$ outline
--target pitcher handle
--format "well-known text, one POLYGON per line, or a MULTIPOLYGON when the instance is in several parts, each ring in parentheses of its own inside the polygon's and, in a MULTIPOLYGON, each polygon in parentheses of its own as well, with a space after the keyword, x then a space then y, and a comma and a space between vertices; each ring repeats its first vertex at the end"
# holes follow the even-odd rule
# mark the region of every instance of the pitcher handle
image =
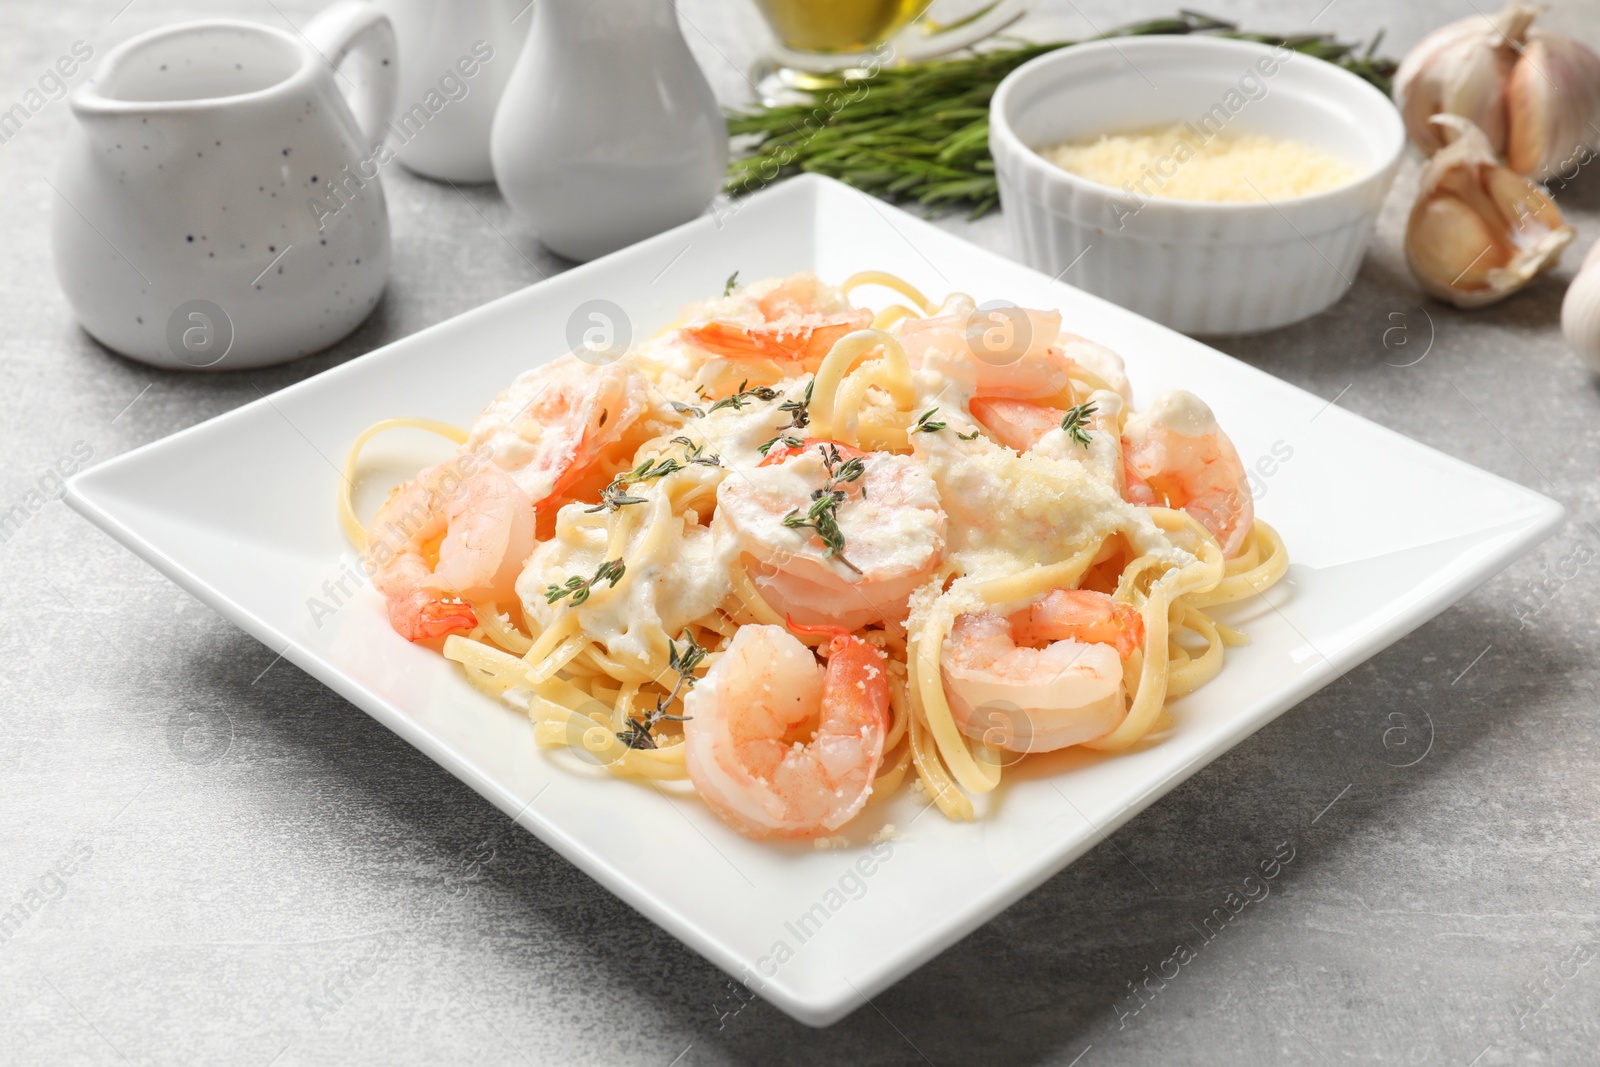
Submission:
POLYGON ((386 128, 393 115, 398 96, 398 52, 395 33, 388 17, 374 5, 363 0, 340 0, 319 14, 304 30, 305 37, 332 66, 368 147, 374 147, 385 138, 386 128))
POLYGON ((986 4, 980 4, 977 10, 941 28, 932 22, 926 13, 895 39, 894 44, 900 59, 915 62, 970 46, 1001 30, 1027 13, 1037 0, 993 0, 986 4))

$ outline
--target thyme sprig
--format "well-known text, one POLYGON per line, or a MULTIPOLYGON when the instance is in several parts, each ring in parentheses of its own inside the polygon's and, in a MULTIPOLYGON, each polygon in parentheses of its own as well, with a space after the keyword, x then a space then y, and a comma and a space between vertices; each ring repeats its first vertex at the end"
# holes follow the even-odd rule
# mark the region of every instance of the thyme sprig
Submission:
POLYGON ((705 442, 697 443, 687 436, 679 436, 671 439, 672 443, 684 445, 685 459, 688 464, 715 467, 721 467, 720 456, 716 454, 704 455, 705 442))
POLYGON ((735 270, 726 280, 723 295, 725 297, 730 296, 737 286, 737 282, 739 271, 735 270))
POLYGON ((828 477, 823 486, 812 493, 811 504, 804 513, 794 508, 780 521, 787 528, 812 529, 827 549, 827 554, 858 574, 863 573, 844 554, 845 538, 837 522, 837 508, 847 497, 847 491, 838 487, 859 480, 864 474, 864 460, 859 456, 844 462, 835 444, 819 445, 828 477))
POLYGON ((684 688, 692 688, 696 680, 693 673, 704 660, 707 650, 696 642, 691 632, 686 627, 682 635, 685 642, 684 650, 680 653, 677 644, 669 639, 669 667, 679 675, 671 692, 658 699, 654 710, 642 717, 629 717, 627 729, 617 733, 617 738, 631 749, 653 749, 657 747, 651 731, 662 721, 688 722, 689 716, 667 714, 666 710, 677 699, 684 688))
POLYGON ((1096 413, 1096 405, 1091 402, 1074 406, 1066 411, 1061 423, 1062 430, 1066 431, 1071 440, 1085 447, 1089 447, 1092 443, 1086 429, 1087 419, 1096 413))
POLYGON ((815 382, 814 378, 807 383, 802 399, 798 400, 785 400, 779 407, 779 411, 790 414, 790 422, 777 428, 777 435, 757 448, 765 456, 773 446, 781 441, 788 447, 798 448, 804 444, 803 439, 784 431, 804 429, 809 426, 809 406, 812 401, 815 382))
POLYGON ((940 408, 936 407, 924 412, 919 416, 910 433, 931 433, 945 430, 947 422, 932 420, 932 416, 938 412, 940 408))
POLYGON ((805 441, 801 438, 781 434, 759 445, 757 450, 765 457, 774 445, 781 444, 788 448, 799 448, 803 446, 805 441))
MULTIPOLYGON (((813 75, 807 102, 730 112, 729 134, 751 139, 750 153, 731 161, 725 188, 732 194, 747 193, 799 172, 820 172, 890 201, 916 201, 935 211, 964 204, 976 218, 997 204, 998 190, 993 159, 988 148, 989 101, 1001 80, 1022 64, 1038 56, 1079 42, 1027 43, 920 62, 884 66, 864 78, 832 73, 813 75)), ((1278 45, 1334 63, 1371 82, 1387 96, 1397 64, 1377 55, 1381 32, 1365 47, 1316 33, 1281 36, 1240 31, 1234 23, 1190 11, 1178 15, 1114 28, 1100 37, 1201 34, 1278 45)))
POLYGON ((812 402, 815 383, 814 376, 807 384, 801 400, 787 400, 779 405, 779 411, 790 414, 791 418, 789 423, 779 428, 780 432, 789 429, 805 429, 809 424, 809 406, 812 402))
POLYGON ((632 495, 627 492, 628 486, 638 482, 658 479, 685 469, 685 465, 670 457, 662 457, 658 459, 647 459, 632 470, 618 474, 601 492, 600 502, 595 506, 585 509, 585 513, 595 513, 603 511, 616 511, 624 506, 646 502, 646 498, 632 495))
POLYGON ((747 389, 748 381, 741 381, 739 390, 732 394, 719 400, 708 409, 708 414, 724 408, 730 408, 741 411, 746 401, 753 399, 770 402, 780 395, 777 390, 769 386, 759 386, 747 389))
POLYGON ((669 403, 677 413, 697 418, 704 418, 706 413, 702 408, 675 401, 670 401, 669 403))
POLYGON ((545 594, 548 603, 554 604, 570 596, 572 606, 581 605, 590 597, 593 587, 604 580, 614 588, 625 572, 625 565, 621 558, 607 561, 599 565, 593 577, 585 579, 580 575, 571 576, 564 585, 549 584, 545 594))

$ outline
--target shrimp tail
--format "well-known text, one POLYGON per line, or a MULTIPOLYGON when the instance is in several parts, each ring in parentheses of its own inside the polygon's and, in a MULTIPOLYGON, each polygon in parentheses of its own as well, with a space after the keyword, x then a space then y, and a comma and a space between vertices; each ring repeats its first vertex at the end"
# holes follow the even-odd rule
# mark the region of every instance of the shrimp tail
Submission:
POLYGON ((805 624, 797 623, 791 615, 785 614, 785 623, 790 632, 798 636, 826 636, 832 638, 832 648, 837 649, 839 641, 848 641, 852 636, 852 632, 841 626, 826 624, 805 624))
POLYGON ((410 642, 443 638, 453 633, 469 631, 478 625, 477 615, 470 605, 433 599, 420 592, 409 596, 391 598, 388 605, 388 613, 391 626, 410 642))

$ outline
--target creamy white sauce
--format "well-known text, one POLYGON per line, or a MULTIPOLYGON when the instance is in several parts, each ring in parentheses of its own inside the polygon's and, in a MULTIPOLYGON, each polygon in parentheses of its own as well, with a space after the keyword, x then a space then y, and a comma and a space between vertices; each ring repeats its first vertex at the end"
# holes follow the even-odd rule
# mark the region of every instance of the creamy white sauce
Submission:
MULTIPOLYGON (((958 437, 980 429, 967 407, 979 386, 970 354, 928 346, 911 376, 917 414, 936 406, 943 431, 912 434, 913 456, 871 455, 863 480, 836 509, 848 559, 873 574, 905 575, 908 590, 942 557, 963 575, 944 593, 930 581, 911 598, 913 627, 937 604, 940 614, 980 609, 974 588, 983 580, 1057 562, 1121 530, 1136 549, 1180 566, 1195 560, 1158 530, 1146 511, 1121 499, 1121 440, 1114 427, 1130 392, 1121 358, 1102 346, 1071 338, 1062 341, 1065 354, 1107 382, 1112 392, 1097 392, 1088 449, 1057 428, 1021 456, 980 433, 972 442, 958 437)), ((709 513, 672 518, 667 550, 633 565, 614 591, 602 583, 584 605, 548 604, 544 592, 576 575, 589 578, 610 553, 606 530, 578 503, 560 510, 555 538, 537 546, 516 589, 530 619, 544 627, 570 611, 613 652, 645 657, 651 635, 676 636, 687 622, 712 612, 732 595, 728 567, 752 539, 778 558, 801 558, 846 582, 861 578, 827 552, 813 530, 783 526, 783 516, 806 509, 828 475, 816 450, 764 468, 760 446, 780 435, 808 438, 810 428, 785 428, 793 416, 780 405, 802 399, 810 374, 790 377, 773 384, 778 396, 710 410, 727 388, 708 398, 703 383, 740 369, 735 361, 709 359, 671 330, 642 343, 624 359, 645 385, 647 416, 662 425, 662 437, 684 436, 720 465, 692 465, 672 479, 697 482, 718 501, 716 521, 709 513), (673 402, 705 412, 703 418, 677 411, 673 402)), ((521 376, 474 423, 473 434, 508 471, 528 464, 533 450, 520 416, 542 384, 539 368, 521 376)), ((1212 412, 1190 393, 1166 393, 1128 428, 1159 424, 1185 434, 1215 431, 1212 412)), ((765 280, 685 310, 688 321, 722 320, 751 326, 763 321, 759 303, 779 283, 765 280)), ((632 484, 628 492, 647 501, 627 507, 658 512, 659 481, 632 484)), ((824 299, 835 311, 849 307, 839 290, 823 286, 824 299)), ((631 553, 650 525, 643 522, 623 552, 631 553)), ((682 458, 682 445, 661 445, 661 454, 682 458)), ((884 401, 874 390, 868 405, 884 401)))
POLYGON ((1071 337, 1060 342, 1063 354, 1099 377, 1126 402, 1132 404, 1131 385, 1127 376, 1123 359, 1115 351, 1098 344, 1071 337))
POLYGON ((1140 440, 1150 429, 1159 426, 1185 436, 1193 437, 1219 433, 1220 429, 1212 411, 1198 396, 1183 390, 1172 390, 1159 395, 1148 409, 1134 416, 1129 421, 1124 433, 1131 440, 1140 440))

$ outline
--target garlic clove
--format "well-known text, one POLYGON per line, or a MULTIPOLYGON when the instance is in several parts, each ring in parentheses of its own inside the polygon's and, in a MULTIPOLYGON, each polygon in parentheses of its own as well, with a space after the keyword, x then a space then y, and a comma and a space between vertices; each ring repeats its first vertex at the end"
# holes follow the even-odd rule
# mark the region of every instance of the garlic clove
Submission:
POLYGON ((1396 72, 1393 91, 1411 139, 1427 156, 1435 153, 1447 143, 1429 121, 1437 113, 1453 114, 1466 118, 1484 132, 1495 154, 1505 150, 1508 118, 1506 88, 1537 9, 1513 1, 1491 20, 1477 14, 1442 27, 1427 37, 1405 57, 1396 72))
POLYGON ((1408 261, 1430 295, 1448 299, 1451 286, 1475 290, 1488 287, 1489 270, 1502 267, 1511 260, 1512 252, 1481 214, 1454 195, 1439 195, 1419 204, 1408 225, 1407 240, 1408 261), (1430 285, 1430 280, 1446 280, 1444 286, 1430 285))
POLYGON ((1505 150, 1507 165, 1520 173, 1546 178, 1574 164, 1600 133, 1600 56, 1579 42, 1565 36, 1536 30, 1530 36, 1506 83, 1507 135, 1505 150))
POLYGON ((1574 234, 1547 193, 1535 183, 1499 164, 1484 133, 1460 116, 1441 114, 1429 120, 1446 145, 1430 159, 1422 174, 1418 198, 1408 220, 1405 242, 1408 263, 1425 292, 1463 308, 1487 306, 1521 289, 1540 274, 1554 267, 1574 234))
POLYGON ((1593 373, 1600 374, 1600 270, 1591 265, 1598 260, 1594 249, 1600 249, 1599 242, 1586 259, 1586 267, 1578 273, 1569 286, 1562 302, 1561 315, 1561 330, 1567 342, 1578 354, 1593 373))

